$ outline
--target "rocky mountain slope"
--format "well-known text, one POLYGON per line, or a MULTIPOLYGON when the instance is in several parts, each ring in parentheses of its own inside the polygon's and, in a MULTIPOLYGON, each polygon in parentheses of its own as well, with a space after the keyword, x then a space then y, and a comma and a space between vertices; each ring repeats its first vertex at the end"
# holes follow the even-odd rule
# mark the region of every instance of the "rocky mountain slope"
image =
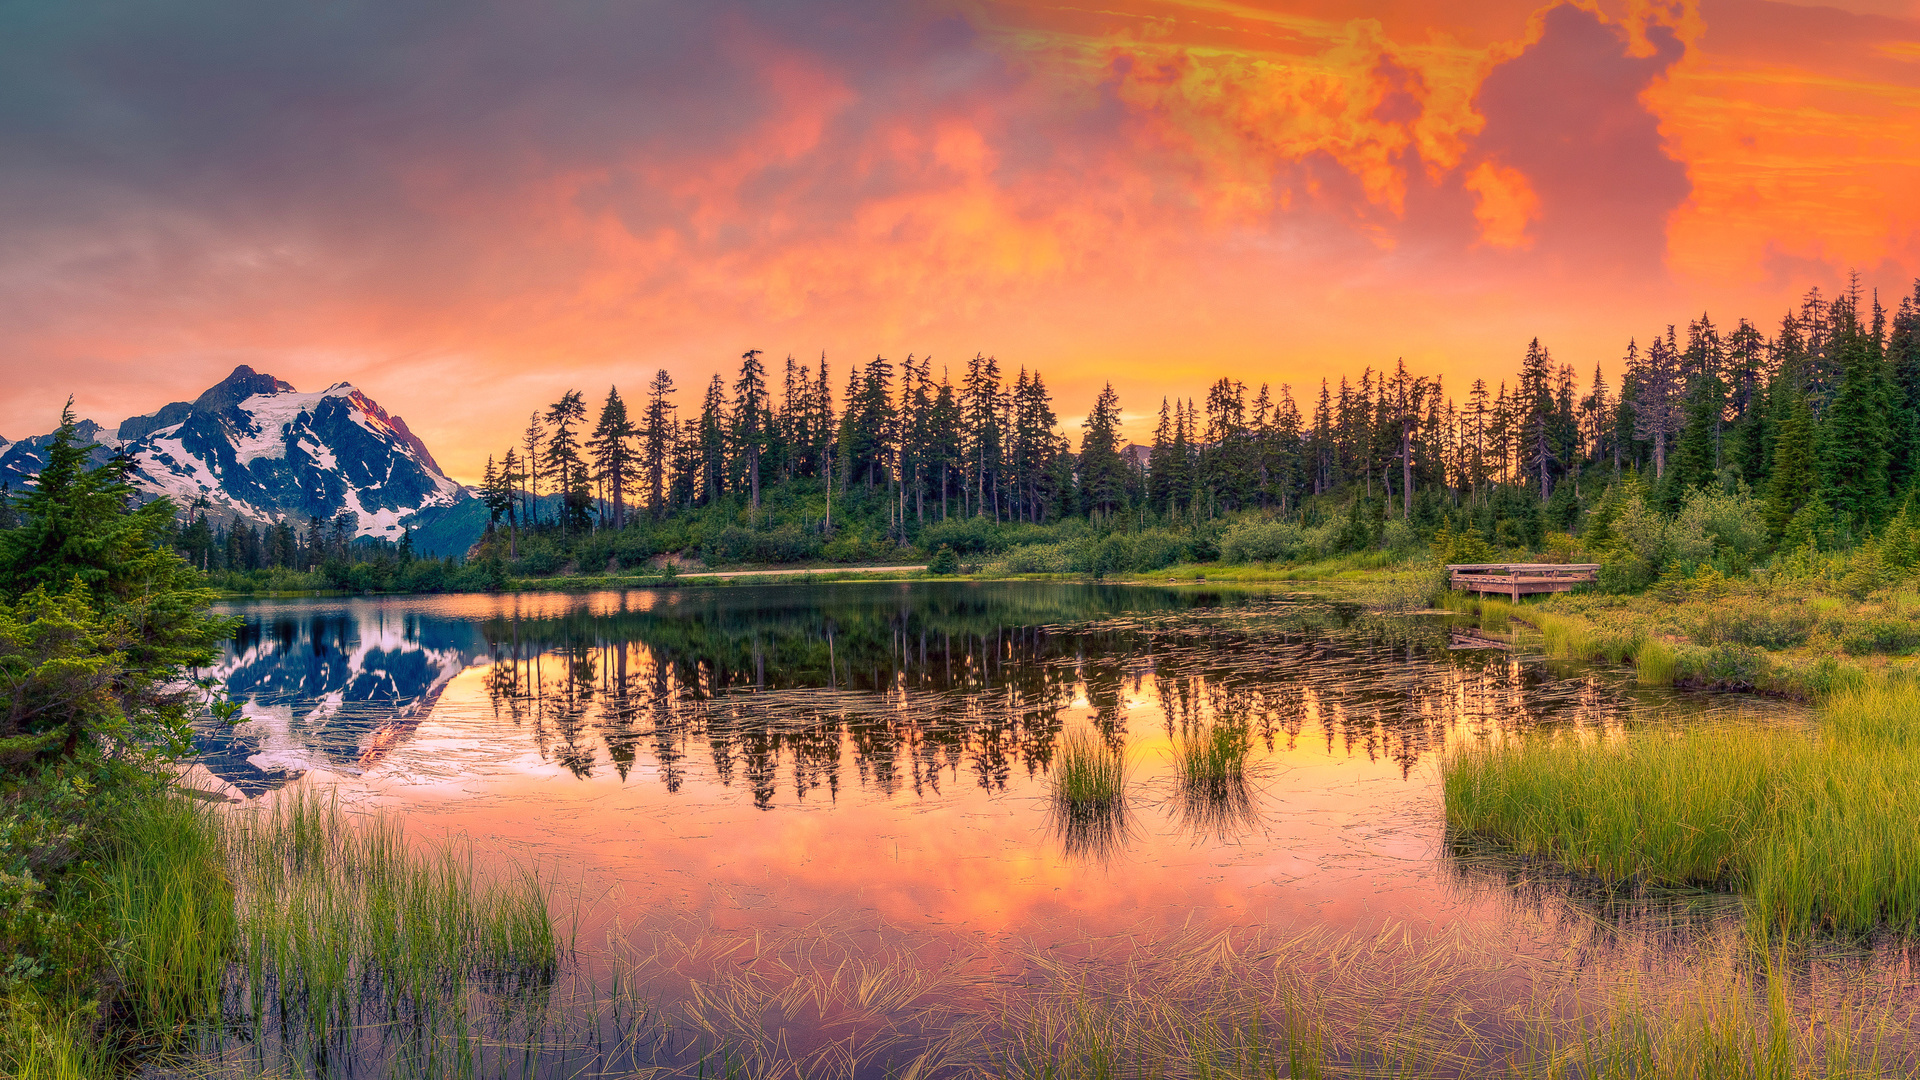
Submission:
MULTIPOLYGON (((414 529, 418 549, 460 554, 477 536, 486 516, 471 492, 446 476, 422 441, 405 424, 351 385, 342 382, 315 393, 300 393, 290 384, 242 365, 191 402, 174 402, 148 415, 130 418, 111 433, 89 420, 80 424, 80 437, 98 444, 97 460, 123 450, 137 462, 132 481, 145 496, 169 496, 182 510, 203 503, 211 520, 262 525, 287 518, 301 526, 311 519, 331 520, 352 513, 357 536, 397 540, 405 527, 414 529)), ((16 491, 29 486, 43 464, 48 435, 7 444, 0 453, 0 480, 16 491)))

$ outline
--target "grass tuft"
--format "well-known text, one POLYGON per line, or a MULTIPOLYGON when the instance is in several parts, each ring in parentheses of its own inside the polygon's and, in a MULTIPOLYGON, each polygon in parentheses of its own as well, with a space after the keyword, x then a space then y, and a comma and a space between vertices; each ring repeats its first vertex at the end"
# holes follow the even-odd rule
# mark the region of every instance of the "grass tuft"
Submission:
POLYGON ((1185 732, 1176 740, 1174 754, 1175 772, 1180 794, 1179 809, 1182 822, 1196 833, 1226 836, 1243 831, 1259 821, 1247 778, 1247 759, 1252 747, 1252 737, 1244 725, 1216 723, 1185 732))
POLYGON ((1056 745, 1056 757, 1052 766, 1054 819, 1056 829, 1062 833, 1069 856, 1106 858, 1124 842, 1126 825, 1125 768, 1123 752, 1084 728, 1066 731, 1056 745))
POLYGON ((1649 637, 1640 642, 1634 652, 1634 665, 1637 671, 1637 681, 1644 686, 1669 686, 1673 683, 1677 667, 1677 658, 1673 648, 1656 638, 1649 637))

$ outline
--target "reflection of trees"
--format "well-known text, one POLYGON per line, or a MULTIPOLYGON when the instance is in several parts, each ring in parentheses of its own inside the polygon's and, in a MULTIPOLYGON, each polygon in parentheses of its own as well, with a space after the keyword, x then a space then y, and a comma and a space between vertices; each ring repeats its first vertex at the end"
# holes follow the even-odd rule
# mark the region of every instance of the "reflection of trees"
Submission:
POLYGON ((1454 738, 1475 738, 1553 717, 1602 715, 1624 704, 1592 682, 1550 680, 1510 656, 1448 653, 1444 623, 1374 618, 1339 608, 1155 591, 1127 595, 1127 614, 1073 622, 1072 613, 1113 607, 1111 590, 1093 586, 1022 586, 688 591, 648 609, 488 622, 482 629, 497 658, 486 685, 503 714, 531 717, 544 754, 581 776, 590 775, 602 753, 624 777, 645 756, 671 791, 683 784, 689 747, 702 740, 716 779, 744 785, 758 806, 770 806, 783 785, 797 797, 837 797, 848 765, 860 784, 882 794, 938 792, 943 779, 962 775, 986 790, 1004 790, 1016 769, 1046 770, 1070 702, 1084 698, 1093 725, 1113 747, 1126 742, 1128 704, 1147 695, 1162 711, 1169 736, 1215 723, 1231 724, 1270 750, 1293 746, 1315 724, 1329 751, 1397 762, 1404 772, 1454 738))

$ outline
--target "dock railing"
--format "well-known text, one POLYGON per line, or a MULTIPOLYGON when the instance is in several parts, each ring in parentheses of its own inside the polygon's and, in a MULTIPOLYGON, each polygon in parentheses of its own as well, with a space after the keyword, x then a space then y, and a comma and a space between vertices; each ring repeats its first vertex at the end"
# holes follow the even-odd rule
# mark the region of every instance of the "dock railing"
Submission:
POLYGON ((1508 595, 1514 602, 1527 595, 1570 591, 1576 585, 1596 581, 1600 564, 1541 564, 1500 563, 1496 564, 1449 564, 1450 586, 1455 590, 1508 595))

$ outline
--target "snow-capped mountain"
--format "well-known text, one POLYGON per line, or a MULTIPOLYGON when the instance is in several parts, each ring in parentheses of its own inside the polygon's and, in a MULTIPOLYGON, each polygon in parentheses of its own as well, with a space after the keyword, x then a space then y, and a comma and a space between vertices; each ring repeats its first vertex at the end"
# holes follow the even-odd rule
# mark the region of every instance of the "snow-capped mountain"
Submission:
MULTIPOLYGON (((21 439, 17 442, 0 442, 0 481, 15 493, 30 486, 45 462, 46 450, 52 439, 52 434, 21 439)), ((109 459, 119 441, 91 420, 82 420, 76 426, 76 436, 81 443, 95 443, 98 447, 90 457, 97 466, 109 459)))
MULTIPOLYGON (((192 402, 174 402, 150 415, 129 418, 111 435, 89 420, 80 424, 80 436, 99 445, 99 458, 119 449, 135 459, 134 485, 146 495, 167 496, 184 509, 204 499, 211 519, 261 524, 287 519, 302 527, 310 519, 331 520, 348 512, 356 517, 356 536, 398 539, 404 526, 418 528, 457 517, 464 534, 473 495, 443 473, 426 447, 403 422, 346 382, 315 393, 299 393, 292 385, 243 365, 192 402)), ((17 490, 31 483, 43 464, 48 435, 11 444, 0 457, 0 479, 17 490)), ((441 546, 448 551, 465 550, 451 534, 441 546)))

